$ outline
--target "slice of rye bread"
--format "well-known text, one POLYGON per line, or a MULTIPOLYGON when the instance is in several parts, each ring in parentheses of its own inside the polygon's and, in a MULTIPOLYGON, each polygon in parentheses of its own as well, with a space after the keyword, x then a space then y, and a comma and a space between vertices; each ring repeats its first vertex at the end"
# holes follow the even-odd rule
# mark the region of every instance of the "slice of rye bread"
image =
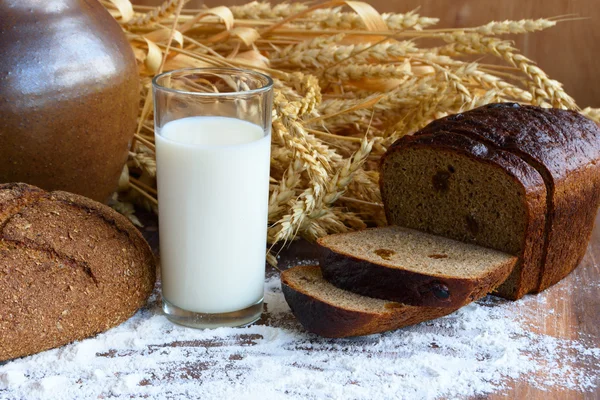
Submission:
POLYGON ((487 105, 465 113, 449 116, 433 122, 415 135, 422 135, 441 130, 459 133, 491 146, 508 151, 523 159, 540 173, 547 185, 547 214, 543 262, 537 287, 532 291, 539 292, 559 281, 577 266, 585 254, 600 201, 600 129, 597 124, 575 111, 543 108, 512 103, 500 103, 487 105))
POLYGON ((488 294, 507 279, 517 262, 517 257, 494 250, 402 227, 391 226, 380 228, 374 228, 350 233, 330 235, 319 239, 318 243, 321 247, 319 262, 325 279, 339 288, 366 296, 418 306, 459 308, 488 294))
POLYGON ((543 250, 546 213, 546 187, 540 174, 530 165, 514 154, 494 148, 459 134, 438 131, 427 135, 407 136, 393 144, 382 159, 380 185, 388 223, 415 229, 499 250, 519 257, 519 262, 508 279, 497 290, 497 294, 505 298, 516 299, 537 288, 543 264, 543 250))
POLYGON ((324 337, 338 338, 373 334, 393 330, 444 316, 457 310, 446 307, 417 307, 363 296, 337 288, 323 278, 321 270, 318 266, 296 266, 281 273, 282 290, 286 300, 295 316, 306 330, 324 337))

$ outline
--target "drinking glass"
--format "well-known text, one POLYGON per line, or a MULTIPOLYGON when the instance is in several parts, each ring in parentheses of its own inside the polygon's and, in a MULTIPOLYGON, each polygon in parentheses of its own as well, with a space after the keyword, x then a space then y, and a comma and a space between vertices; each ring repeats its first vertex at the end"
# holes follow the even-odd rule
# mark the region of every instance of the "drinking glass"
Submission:
POLYGON ((264 74, 248 70, 217 68, 175 70, 158 75, 153 81, 155 132, 163 309, 168 319, 178 324, 200 328, 247 325, 259 319, 263 306, 269 182, 272 101, 272 80, 264 74))

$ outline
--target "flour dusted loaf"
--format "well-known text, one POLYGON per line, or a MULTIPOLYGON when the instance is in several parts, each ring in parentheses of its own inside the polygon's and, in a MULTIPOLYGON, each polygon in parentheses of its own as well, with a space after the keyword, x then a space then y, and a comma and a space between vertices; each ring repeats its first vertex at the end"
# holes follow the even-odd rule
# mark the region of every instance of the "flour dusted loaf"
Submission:
POLYGON ((520 256, 520 262, 506 282, 498 290, 498 294, 511 299, 517 299, 530 292, 538 292, 559 281, 576 267, 585 253, 600 200, 600 130, 596 124, 576 112, 507 103, 490 105, 435 121, 414 135, 400 139, 390 148, 382 160, 380 182, 388 223, 415 229, 493 248, 520 256))
POLYGON ((145 303, 153 288, 155 280, 155 261, 151 250, 137 229, 125 218, 108 207, 83 197, 63 192, 47 192, 26 184, 0 184, 0 361, 27 355, 66 344, 104 331, 126 320, 145 303))

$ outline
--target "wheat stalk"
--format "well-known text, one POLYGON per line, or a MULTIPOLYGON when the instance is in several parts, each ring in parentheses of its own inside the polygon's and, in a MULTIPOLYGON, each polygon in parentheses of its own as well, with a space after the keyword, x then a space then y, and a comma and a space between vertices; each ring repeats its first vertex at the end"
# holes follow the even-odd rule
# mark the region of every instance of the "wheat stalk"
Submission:
POLYGON ((412 75, 412 70, 410 62, 404 62, 400 64, 380 65, 381 64, 358 65, 351 64, 347 65, 340 65, 323 70, 323 78, 328 80, 353 81, 365 79, 382 78, 405 78, 412 75))
POLYGON ((280 218, 292 199, 295 197, 296 189, 301 180, 301 174, 305 168, 301 160, 295 157, 290 163, 278 185, 271 192, 269 201, 268 218, 269 222, 275 222, 280 218))
POLYGON ((598 123, 600 123, 600 108, 595 108, 587 107, 581 111, 582 114, 593 120, 598 123))
MULTIPOLYGON (((492 37, 485 37, 478 33, 468 33, 459 31, 450 34, 444 35, 444 39, 450 44, 447 48, 449 54, 492 54, 503 59, 521 71, 529 78, 528 87, 532 95, 532 103, 536 105, 541 105, 548 100, 553 107, 577 109, 575 101, 568 95, 564 91, 561 84, 555 80, 550 79, 547 74, 526 57, 518 53, 510 41, 503 40, 492 37)), ((442 49, 439 53, 443 54, 446 50, 442 49)))
POLYGON ((379 43, 374 45, 368 44, 362 44, 338 46, 334 45, 336 38, 344 35, 338 35, 327 38, 334 42, 325 44, 323 38, 318 38, 313 40, 307 45, 303 43, 293 46, 287 48, 270 60, 272 65, 284 68, 301 68, 305 69, 318 68, 325 68, 329 65, 346 61, 355 64, 363 64, 371 62, 383 62, 398 61, 399 57, 404 57, 417 51, 416 45, 412 41, 390 42, 379 43))
POLYGON ((474 29, 474 31, 482 35, 487 35, 492 36, 492 35, 515 34, 521 34, 544 30, 549 28, 555 26, 557 22, 546 19, 524 19, 517 21, 494 21, 474 29))
POLYGON ((275 5, 265 2, 254 1, 247 4, 238 6, 231 6, 230 9, 233 15, 237 19, 255 19, 259 20, 266 19, 280 19, 289 17, 305 10, 309 7, 302 3, 284 3, 275 5))
POLYGON ((161 5, 150 11, 142 15, 137 16, 133 18, 126 23, 126 26, 133 27, 145 27, 157 23, 163 19, 171 16, 175 11, 179 3, 179 0, 165 0, 161 5))
MULTIPOLYGON (((350 13, 340 12, 340 8, 332 8, 330 9, 320 9, 313 12, 309 17, 314 21, 308 22, 305 26, 309 29, 330 29, 361 30, 366 27, 362 17, 354 13, 350 13)), ((393 31, 402 31, 410 29, 419 30, 435 25, 439 20, 436 18, 420 17, 414 10, 404 14, 400 13, 396 14, 390 13, 383 14, 382 17, 388 28, 393 31)))

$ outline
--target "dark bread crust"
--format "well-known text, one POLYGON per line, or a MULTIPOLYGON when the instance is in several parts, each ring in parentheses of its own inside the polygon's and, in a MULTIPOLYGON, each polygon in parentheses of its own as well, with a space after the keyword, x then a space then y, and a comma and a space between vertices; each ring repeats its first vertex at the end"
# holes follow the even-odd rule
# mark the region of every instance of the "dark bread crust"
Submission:
POLYGON ((324 278, 336 287, 366 296, 417 306, 459 308, 485 296, 505 281, 513 270, 518 261, 516 257, 509 261, 499 265, 488 274, 477 278, 460 278, 448 276, 430 275, 397 268, 387 264, 383 261, 379 264, 360 259, 346 253, 335 251, 327 247, 323 240, 319 239, 318 244, 320 245, 319 262, 324 278))
POLYGON ((46 192, 34 186, 18 183, 9 183, 7 184, 0 184, 0 225, 2 225, 6 219, 13 215, 16 211, 46 195, 46 192))
POLYGON ((295 316, 307 331, 326 337, 335 338, 368 335, 397 329, 440 317, 454 312, 456 308, 415 307, 393 302, 387 303, 383 312, 370 312, 353 310, 321 299, 307 292, 306 287, 294 285, 288 277, 291 274, 306 272, 320 275, 319 266, 297 266, 281 273, 282 290, 286 300, 295 316))
POLYGON ((546 188, 542 177, 534 168, 517 156, 509 152, 494 148, 465 136, 445 131, 441 129, 427 134, 423 133, 413 136, 406 136, 395 142, 381 160, 380 188, 388 222, 394 224, 389 208, 389 198, 394 195, 387 189, 384 178, 385 174, 386 162, 406 149, 422 147, 449 151, 458 152, 477 161, 489 164, 504 171, 523 192, 523 205, 527 212, 527 220, 522 251, 519 255, 519 262, 515 267, 506 284, 499 287, 496 294, 509 299, 517 299, 529 292, 536 290, 543 265, 543 249, 546 212, 546 188))
POLYGON ((595 123, 576 112, 556 109, 548 109, 532 106, 522 106, 509 103, 488 105, 465 113, 447 117, 433 122, 416 135, 422 135, 442 130, 463 134, 474 139, 515 154, 537 169, 544 179, 547 187, 548 216, 546 225, 544 266, 538 279, 538 285, 534 291, 541 291, 559 281, 571 272, 582 259, 587 247, 600 201, 600 129, 595 123))
POLYGON ((47 192, 25 184, 0 185, 0 289, 0 361, 35 353, 94 335, 117 325, 129 318, 140 307, 144 305, 153 289, 155 280, 155 261, 151 249, 137 229, 124 217, 108 207, 84 197, 63 192, 47 192))

